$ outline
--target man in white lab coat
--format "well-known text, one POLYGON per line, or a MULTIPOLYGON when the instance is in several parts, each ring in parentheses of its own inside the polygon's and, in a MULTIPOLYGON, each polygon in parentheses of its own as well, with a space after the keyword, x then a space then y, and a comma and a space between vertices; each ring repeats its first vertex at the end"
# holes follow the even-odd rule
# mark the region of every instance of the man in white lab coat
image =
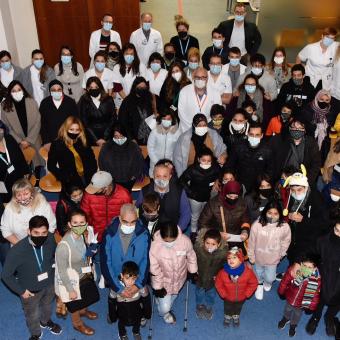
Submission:
POLYGON ((106 46, 111 42, 117 42, 121 48, 122 46, 121 41, 120 34, 112 29, 113 23, 113 17, 109 14, 105 14, 101 22, 102 28, 92 32, 90 39, 89 46, 89 55, 91 58, 91 64, 93 63, 93 59, 95 54, 100 50, 105 50, 106 46))
POLYGON ((157 52, 163 55, 163 44, 162 37, 159 31, 152 28, 152 22, 153 18, 151 13, 143 13, 141 16, 141 27, 133 32, 130 37, 130 43, 134 44, 136 48, 139 58, 144 65, 147 65, 150 56, 153 52, 157 52))

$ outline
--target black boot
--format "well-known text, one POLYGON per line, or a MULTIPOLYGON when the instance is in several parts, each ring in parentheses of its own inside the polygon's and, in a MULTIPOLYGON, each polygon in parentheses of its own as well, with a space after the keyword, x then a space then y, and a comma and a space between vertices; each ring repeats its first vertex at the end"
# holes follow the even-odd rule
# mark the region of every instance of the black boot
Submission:
POLYGON ((288 333, 289 337, 294 337, 296 333, 296 325, 290 325, 289 331, 288 333))
POLYGON ((287 324, 288 324, 290 320, 289 320, 284 317, 278 322, 278 328, 280 329, 284 329, 287 324))
POLYGON ((312 316, 309 320, 306 326, 306 331, 309 335, 313 335, 315 332, 318 326, 319 320, 319 319, 312 316))
POLYGON ((325 317, 326 333, 329 336, 335 336, 336 325, 335 324, 335 320, 332 316, 331 318, 325 316, 325 317))

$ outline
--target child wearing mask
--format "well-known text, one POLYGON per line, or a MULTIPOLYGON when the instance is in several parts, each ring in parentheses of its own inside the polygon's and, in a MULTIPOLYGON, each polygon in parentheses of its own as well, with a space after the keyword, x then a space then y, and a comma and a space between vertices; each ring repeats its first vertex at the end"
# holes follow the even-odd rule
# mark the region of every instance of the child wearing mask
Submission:
MULTIPOLYGON (((132 326, 133 335, 135 340, 141 340, 140 329, 142 317, 151 318, 151 306, 148 299, 146 299, 148 293, 144 287, 131 297, 128 297, 122 294, 118 294, 111 290, 110 291, 109 317, 111 322, 116 322, 118 318, 118 322, 119 340, 128 340, 126 329, 125 326, 132 326)), ((123 264, 122 268, 122 272, 120 275, 120 282, 122 287, 129 288, 136 284, 135 283, 139 274, 139 269, 137 264, 131 260, 123 264)))
POLYGON ((197 259, 190 239, 182 233, 181 229, 173 222, 165 222, 160 226, 160 230, 155 233, 151 246, 149 254, 150 260, 151 285, 154 291, 160 316, 162 316, 165 323, 172 324, 176 323, 176 318, 174 314, 171 310, 174 302, 177 297, 187 278, 187 276, 191 277, 197 273, 197 259))
POLYGON ((196 280, 196 314, 199 319, 204 319, 211 320, 213 316, 213 307, 216 295, 216 290, 214 284, 214 280, 218 272, 223 266, 225 262, 226 254, 228 247, 226 242, 222 239, 218 230, 214 229, 201 229, 194 247, 197 258, 198 270, 199 274, 196 280))
POLYGON ((159 230, 159 221, 158 221, 160 206, 160 200, 158 195, 154 193, 147 193, 143 198, 140 213, 142 210, 142 214, 140 214, 140 219, 145 227, 149 232, 152 240, 155 233, 155 232, 159 230))
POLYGON ((312 255, 306 255, 301 257, 299 261, 289 268, 286 272, 280 284, 278 293, 286 298, 286 303, 284 311, 283 318, 279 321, 278 326, 279 329, 283 329, 290 322, 289 335, 291 337, 295 336, 297 326, 304 310, 308 310, 312 311, 316 310, 320 297, 320 292, 321 278, 318 269, 316 265, 316 261, 312 255), (300 266, 296 273, 295 277, 292 275, 293 267, 300 266))
POLYGON ((250 298, 255 291, 258 285, 258 281, 252 269, 244 264, 244 256, 242 250, 236 247, 232 247, 227 253, 227 262, 224 266, 224 268, 220 270, 216 278, 215 285, 220 296, 224 301, 224 326, 227 327, 231 325, 231 321, 236 328, 240 325, 240 314, 244 303, 246 299, 250 298))
POLYGON ((248 243, 248 252, 249 262, 254 265, 254 269, 259 282, 255 295, 256 299, 261 300, 263 299, 263 292, 271 290, 272 284, 276 278, 276 269, 281 259, 285 256, 291 240, 291 231, 289 225, 284 222, 284 218, 282 212, 282 208, 278 201, 269 201, 262 211, 260 217, 252 225, 250 231, 250 235, 248 243))
POLYGON ((208 124, 208 127, 215 130, 219 135, 222 129, 222 125, 224 120, 225 110, 223 106, 218 104, 213 104, 211 108, 210 113, 211 120, 208 124))

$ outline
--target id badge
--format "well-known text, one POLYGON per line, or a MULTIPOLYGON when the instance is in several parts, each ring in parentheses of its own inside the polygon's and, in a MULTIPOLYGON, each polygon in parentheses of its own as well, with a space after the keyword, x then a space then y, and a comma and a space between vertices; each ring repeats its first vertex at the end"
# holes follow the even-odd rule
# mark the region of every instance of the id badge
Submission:
POLYGON ((10 165, 7 169, 8 174, 11 174, 15 169, 13 165, 10 165))
POLYGON ((92 272, 91 267, 92 266, 88 266, 84 267, 81 267, 81 272, 84 274, 91 273, 92 272))
POLYGON ((38 275, 37 277, 39 282, 43 281, 44 280, 48 279, 48 273, 46 272, 43 273, 38 275))

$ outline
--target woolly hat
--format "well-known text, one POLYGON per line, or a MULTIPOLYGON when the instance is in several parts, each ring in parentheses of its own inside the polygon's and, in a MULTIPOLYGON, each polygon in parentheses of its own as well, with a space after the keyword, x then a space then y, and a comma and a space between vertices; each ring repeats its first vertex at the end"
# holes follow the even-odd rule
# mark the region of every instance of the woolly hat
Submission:
POLYGON ((224 199, 227 194, 235 194, 240 195, 241 189, 241 185, 236 181, 229 181, 223 186, 222 191, 222 195, 224 199))
POLYGON ((228 249, 227 255, 227 259, 230 255, 236 255, 242 264, 244 261, 244 256, 242 251, 243 250, 239 248, 235 246, 236 247, 232 247, 229 251, 228 249))
POLYGON ((52 86, 57 85, 61 86, 62 90, 63 89, 63 85, 59 80, 55 79, 53 80, 49 83, 49 90, 50 90, 52 86))

